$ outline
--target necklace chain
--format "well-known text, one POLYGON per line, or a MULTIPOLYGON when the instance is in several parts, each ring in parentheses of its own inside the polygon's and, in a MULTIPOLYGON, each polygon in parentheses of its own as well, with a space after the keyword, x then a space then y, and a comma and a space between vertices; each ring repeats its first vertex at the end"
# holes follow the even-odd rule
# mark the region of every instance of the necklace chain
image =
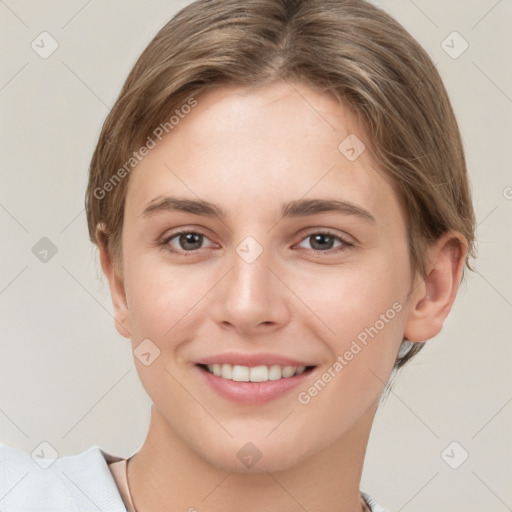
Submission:
POLYGON ((133 508, 134 512, 137 512, 137 509, 135 507, 129 483, 128 476, 128 465, 131 458, 131 457, 127 459, 125 467, 126 469, 126 479, 128 490, 129 497, 131 506, 133 508))

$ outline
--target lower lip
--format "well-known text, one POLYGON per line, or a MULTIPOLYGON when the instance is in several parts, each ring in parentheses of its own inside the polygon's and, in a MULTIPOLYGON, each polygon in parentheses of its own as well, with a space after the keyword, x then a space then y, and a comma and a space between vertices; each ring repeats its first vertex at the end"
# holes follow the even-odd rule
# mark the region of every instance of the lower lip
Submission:
POLYGON ((298 375, 277 380, 256 383, 254 382, 241 382, 222 378, 217 376, 198 366, 196 366, 202 377, 211 388, 223 397, 232 401, 243 404, 250 404, 257 405, 269 402, 283 395, 304 382, 312 372, 314 368, 308 370, 298 375))

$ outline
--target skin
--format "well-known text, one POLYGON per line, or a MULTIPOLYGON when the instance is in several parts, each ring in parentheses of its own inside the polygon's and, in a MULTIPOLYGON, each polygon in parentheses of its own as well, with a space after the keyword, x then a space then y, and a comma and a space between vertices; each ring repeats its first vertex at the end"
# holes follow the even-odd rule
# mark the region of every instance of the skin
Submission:
POLYGON ((352 163, 337 148, 349 134, 355 134, 369 149, 371 144, 364 128, 336 99, 297 83, 280 83, 254 91, 224 85, 198 97, 198 105, 158 144, 132 172, 127 193, 122 239, 122 269, 115 269, 104 243, 99 244, 102 267, 108 279, 119 333, 131 339, 134 350, 146 338, 159 348, 161 354, 147 367, 135 356, 136 369, 153 405, 148 435, 140 451, 130 459, 128 468, 129 486, 138 512, 153 510, 244 511, 287 511, 312 510, 356 512, 364 509, 358 491, 367 443, 380 395, 393 367, 402 340, 424 341, 438 334, 457 294, 466 252, 465 239, 457 232, 449 232, 430 247, 427 277, 410 274, 405 217, 393 188, 366 150, 352 163), (264 405, 240 405, 221 397, 201 380, 194 364, 199 358, 229 351, 248 353, 269 352, 306 360, 317 366, 303 385, 264 405), (402 309, 308 404, 300 404, 296 394, 307 389, 346 352, 357 335, 376 322, 396 302, 402 309), (371 213, 375 222, 343 213, 321 213, 295 218, 281 218, 281 204, 304 198, 348 200, 371 213), (226 219, 172 211, 141 215, 150 202, 167 195, 210 201, 226 210, 226 219), (264 250, 253 263, 246 262, 235 250, 250 234, 264 250), (252 468, 244 467, 236 453, 250 440, 263 456, 252 468), (181 229, 205 234, 185 256, 188 241, 169 237, 181 229), (342 242, 336 238, 315 244, 314 234, 326 231, 353 244, 336 253, 342 242))

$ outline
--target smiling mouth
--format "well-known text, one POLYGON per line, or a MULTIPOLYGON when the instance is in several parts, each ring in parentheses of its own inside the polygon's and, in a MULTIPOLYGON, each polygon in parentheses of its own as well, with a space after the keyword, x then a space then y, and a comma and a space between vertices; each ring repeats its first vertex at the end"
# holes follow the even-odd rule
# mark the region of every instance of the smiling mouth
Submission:
POLYGON ((213 364, 209 365, 203 364, 197 364, 201 369, 215 376, 226 380, 230 380, 238 382, 263 382, 287 379, 310 371, 316 366, 293 366, 271 365, 248 366, 225 364, 213 364))

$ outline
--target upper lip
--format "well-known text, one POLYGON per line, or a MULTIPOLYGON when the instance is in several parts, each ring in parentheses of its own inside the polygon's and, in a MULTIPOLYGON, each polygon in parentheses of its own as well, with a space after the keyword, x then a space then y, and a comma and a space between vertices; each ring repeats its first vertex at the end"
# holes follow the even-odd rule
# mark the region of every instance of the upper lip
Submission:
POLYGON ((269 366, 273 365, 286 366, 294 366, 298 367, 303 366, 316 366, 309 362, 304 361, 280 355, 268 353, 257 353, 251 354, 245 353, 239 353, 229 352, 231 353, 218 354, 202 358, 196 362, 199 364, 205 365, 220 364, 228 364, 253 367, 263 365, 269 366))

